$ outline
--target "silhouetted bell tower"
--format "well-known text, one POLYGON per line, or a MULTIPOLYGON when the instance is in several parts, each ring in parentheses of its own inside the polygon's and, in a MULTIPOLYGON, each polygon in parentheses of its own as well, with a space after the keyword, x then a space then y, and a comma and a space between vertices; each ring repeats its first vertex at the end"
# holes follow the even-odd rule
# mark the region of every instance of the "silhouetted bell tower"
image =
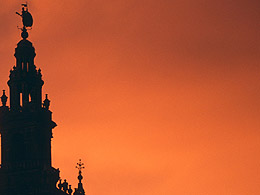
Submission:
POLYGON ((33 194, 45 195, 68 194, 57 189, 56 184, 59 179, 59 170, 52 167, 51 156, 51 147, 52 129, 57 125, 52 120, 52 113, 49 109, 50 102, 47 97, 42 102, 42 87, 44 83, 42 79, 41 70, 36 68, 34 61, 35 55, 35 50, 31 42, 27 40, 28 36, 27 28, 32 26, 33 21, 26 4, 23 4, 22 14, 17 13, 22 17, 23 23, 22 34, 21 32, 22 39, 17 45, 15 52, 16 64, 10 72, 10 78, 8 83, 10 94, 10 107, 7 106, 7 97, 4 90, 1 98, 2 104, 0 108, 0 122, 1 144, 1 157, 0 180, 0 195, 28 195, 33 194))
MULTIPOLYGON (((32 27, 33 19, 31 15, 28 11, 27 4, 22 4, 22 13, 16 13, 22 17, 23 26, 21 35, 22 39, 17 45, 15 51, 16 65, 11 69, 8 83, 10 95, 10 108, 7 104, 8 98, 4 89, 1 98, 2 106, 0 106, 0 123, 1 145, 0 189, 0 195, 72 195, 73 190, 66 180, 62 183, 59 174, 59 169, 52 168, 51 153, 51 149, 52 129, 57 125, 52 119, 52 113, 49 109, 50 105, 50 101, 46 93, 44 101, 42 101, 42 87, 44 83, 42 79, 41 70, 36 68, 34 61, 36 55, 35 50, 31 42, 27 40, 28 36, 28 28, 32 27), (57 187, 58 180, 60 182, 57 187)), ((79 176, 79 181, 78 188, 75 189, 74 195, 85 195, 82 182, 82 175, 83 163, 78 162, 79 176)))

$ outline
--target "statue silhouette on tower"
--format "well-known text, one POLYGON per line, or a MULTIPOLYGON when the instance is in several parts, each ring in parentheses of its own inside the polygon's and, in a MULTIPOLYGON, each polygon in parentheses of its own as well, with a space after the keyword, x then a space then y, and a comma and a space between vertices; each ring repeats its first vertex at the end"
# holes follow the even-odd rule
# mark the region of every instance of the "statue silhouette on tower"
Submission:
POLYGON ((22 33, 22 35, 21 33, 23 39, 29 38, 28 37, 28 35, 27 28, 32 27, 33 23, 33 18, 29 11, 28 12, 28 7, 27 2, 26 4, 22 4, 22 12, 21 14, 17 12, 15 13, 18 15, 22 17, 23 27, 22 29, 21 27, 22 33))

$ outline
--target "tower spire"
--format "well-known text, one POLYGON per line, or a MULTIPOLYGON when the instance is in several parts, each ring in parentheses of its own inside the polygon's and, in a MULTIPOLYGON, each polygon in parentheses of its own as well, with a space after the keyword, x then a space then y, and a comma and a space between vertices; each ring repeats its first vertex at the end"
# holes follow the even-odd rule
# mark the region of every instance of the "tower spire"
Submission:
POLYGON ((78 188, 75 189, 74 195, 85 195, 85 193, 82 182, 83 177, 82 174, 82 169, 86 168, 84 167, 84 163, 82 163, 81 159, 79 159, 79 163, 78 161, 76 168, 79 170, 78 181, 79 179, 78 188))
POLYGON ((23 39, 17 44, 17 48, 15 50, 16 64, 10 72, 10 79, 8 82, 10 89, 10 110, 14 111, 29 110, 39 110, 42 106, 42 87, 44 83, 42 79, 41 71, 36 69, 36 67, 34 63, 34 59, 36 55, 35 50, 32 43, 28 39, 27 41, 28 35, 27 29, 31 28, 33 24, 33 19, 31 14, 29 13, 27 4, 22 4, 22 13, 15 12, 22 18, 23 27, 21 28, 22 32, 21 35, 23 39))

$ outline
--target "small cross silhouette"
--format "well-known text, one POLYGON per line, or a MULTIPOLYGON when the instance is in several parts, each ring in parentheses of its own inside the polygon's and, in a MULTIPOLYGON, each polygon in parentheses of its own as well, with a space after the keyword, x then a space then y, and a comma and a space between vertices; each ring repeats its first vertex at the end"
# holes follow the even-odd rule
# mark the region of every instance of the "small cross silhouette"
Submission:
POLYGON ((79 163, 78 161, 76 168, 80 171, 85 168, 84 165, 85 164, 81 162, 81 159, 79 159, 79 163))

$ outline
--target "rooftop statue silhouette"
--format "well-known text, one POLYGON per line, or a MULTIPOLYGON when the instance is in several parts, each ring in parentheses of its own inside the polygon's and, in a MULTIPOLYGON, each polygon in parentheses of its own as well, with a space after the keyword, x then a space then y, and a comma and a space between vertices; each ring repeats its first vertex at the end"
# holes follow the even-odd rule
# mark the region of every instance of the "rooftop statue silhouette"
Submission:
POLYGON ((31 14, 29 13, 27 4, 22 4, 22 14, 21 14, 17 12, 15 13, 22 17, 22 20, 24 27, 32 27, 33 23, 33 19, 31 14))
MULTIPOLYGON (((27 4, 22 4, 22 13, 16 13, 22 17, 23 26, 21 35, 22 39, 17 45, 15 51, 16 65, 11 69, 8 83, 10 96, 10 106, 7 105, 8 98, 4 89, 1 98, 2 106, 0 106, 0 123, 1 145, 0 189, 0 195, 65 195, 72 194, 71 186, 66 180, 62 183, 59 175, 60 171, 52 166, 51 151, 52 130, 58 125, 52 120, 52 113, 50 110, 50 101, 47 94, 44 101, 42 101, 42 87, 44 83, 42 76, 41 70, 36 68, 34 61, 36 54, 32 43, 27 38, 29 37, 27 30, 33 26, 33 16, 29 13, 27 4)), ((79 169, 79 183, 74 195, 81 194, 85 194, 81 180, 82 180, 81 169, 79 169)), ((78 166, 82 167, 81 160, 78 166)))
POLYGON ((27 28, 30 27, 32 27, 33 23, 33 18, 29 11, 28 12, 28 8, 27 3, 26 4, 22 4, 22 12, 21 14, 17 12, 15 13, 22 17, 23 26, 22 31, 22 38, 24 38, 24 39, 28 38, 27 28))

